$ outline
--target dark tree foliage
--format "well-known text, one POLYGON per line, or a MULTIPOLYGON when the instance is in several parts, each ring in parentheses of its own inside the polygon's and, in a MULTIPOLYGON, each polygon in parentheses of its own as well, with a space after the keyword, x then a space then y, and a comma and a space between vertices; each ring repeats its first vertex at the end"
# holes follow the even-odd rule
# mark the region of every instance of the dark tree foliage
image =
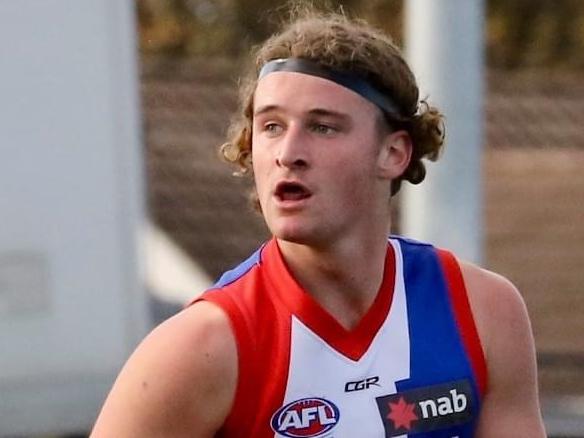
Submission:
MULTIPOLYGON (((160 53, 185 56, 194 55, 237 56, 248 53, 250 47, 263 40, 276 30, 279 24, 288 17, 291 6, 300 1, 270 0, 136 0, 140 34, 141 47, 144 53, 160 53)), ((527 67, 584 67, 584 33, 581 29, 584 24, 584 0, 485 0, 487 17, 485 41, 488 61, 491 66, 508 69, 527 67)), ((362 17, 389 33, 400 42, 402 38, 402 17, 404 0, 312 0, 310 3, 321 9, 343 11, 348 14, 362 17)))
MULTIPOLYGON (((271 35, 299 4, 306 4, 308 1, 272 0, 136 0, 142 52, 149 53, 161 53, 179 55, 232 55, 244 54, 254 45, 271 35)), ((402 0, 313 0, 309 3, 321 10, 341 11, 347 14, 366 18, 377 25, 389 31, 399 39, 401 31, 401 18, 402 0)))
POLYGON ((580 27, 584 24, 584 2, 580 0, 488 0, 487 5, 487 53, 490 64, 496 67, 511 69, 526 67, 582 67, 584 63, 582 52, 584 48, 584 35, 580 27))

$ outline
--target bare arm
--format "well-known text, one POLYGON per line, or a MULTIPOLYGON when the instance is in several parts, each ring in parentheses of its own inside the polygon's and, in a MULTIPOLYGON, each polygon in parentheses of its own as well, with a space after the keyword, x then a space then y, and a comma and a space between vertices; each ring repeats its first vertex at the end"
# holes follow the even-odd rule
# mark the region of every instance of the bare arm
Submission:
POLYGON ((477 437, 486 438, 492 437, 535 438, 546 437, 539 407, 535 351, 530 322, 525 305, 519 293, 511 283, 502 277, 469 264, 462 264, 462 270, 480 337, 485 351, 488 373, 488 385, 478 426, 477 437))
POLYGON ((130 358, 119 375, 104 405, 91 434, 91 438, 178 437, 205 438, 214 436, 223 423, 230 409, 234 395, 237 377, 237 355, 235 341, 226 315, 218 307, 202 301, 183 311, 159 326, 143 341, 130 358))

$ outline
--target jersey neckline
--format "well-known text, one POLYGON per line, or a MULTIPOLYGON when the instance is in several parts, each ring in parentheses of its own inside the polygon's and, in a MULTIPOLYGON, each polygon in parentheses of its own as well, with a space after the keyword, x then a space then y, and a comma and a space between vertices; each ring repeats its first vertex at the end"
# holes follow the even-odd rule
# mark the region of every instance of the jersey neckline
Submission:
POLYGON ((366 352, 389 314, 394 294, 396 269, 394 247, 388 241, 384 270, 383 280, 374 302, 356 326, 349 330, 344 327, 309 294, 294 278, 284 260, 275 238, 273 238, 264 246, 261 263, 265 266, 268 278, 275 293, 293 315, 337 352, 354 361, 358 361, 366 352))

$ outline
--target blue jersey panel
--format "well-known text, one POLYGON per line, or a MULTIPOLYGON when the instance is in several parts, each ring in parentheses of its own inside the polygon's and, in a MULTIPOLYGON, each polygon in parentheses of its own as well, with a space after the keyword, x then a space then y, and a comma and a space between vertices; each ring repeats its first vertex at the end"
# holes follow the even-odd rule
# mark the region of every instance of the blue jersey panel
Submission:
POLYGON ((258 249, 247 259, 234 268, 222 274, 218 281, 210 288, 213 289, 224 287, 234 282, 240 278, 248 272, 256 264, 260 263, 261 259, 261 252, 264 245, 258 249))
MULTIPOLYGON (((412 436, 433 438, 472 437, 480 402, 475 378, 460 335, 450 301, 448 288, 437 253, 432 246, 405 239, 398 239, 402 248, 410 339, 410 378, 397 383, 398 392, 417 390, 427 387, 429 396, 438 385, 442 385, 444 393, 454 399, 450 401, 438 398, 447 404, 442 407, 442 412, 461 404, 459 391, 466 385, 468 391, 470 407, 472 414, 469 418, 458 416, 459 424, 448 428, 447 415, 441 419, 437 409, 427 403, 425 413, 430 417, 435 413, 437 425, 442 419, 440 426, 430 431, 413 434, 412 436), (447 384, 451 384, 450 391, 447 384)), ((428 423, 433 429, 429 418, 428 423)), ((453 414, 451 418, 458 418, 453 414)))

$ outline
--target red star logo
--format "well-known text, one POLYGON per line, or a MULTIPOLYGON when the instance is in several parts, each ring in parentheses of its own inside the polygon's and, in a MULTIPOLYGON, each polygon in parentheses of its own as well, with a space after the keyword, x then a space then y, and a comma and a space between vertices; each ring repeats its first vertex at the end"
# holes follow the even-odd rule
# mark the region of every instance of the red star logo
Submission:
POLYGON ((406 430, 410 430, 412 426, 411 423, 416 420, 418 420, 418 416, 414 412, 415 405, 406 402, 403 397, 401 397, 397 403, 393 403, 389 402, 388 405, 390 411, 387 418, 393 421, 395 430, 401 427, 405 428, 406 430))

